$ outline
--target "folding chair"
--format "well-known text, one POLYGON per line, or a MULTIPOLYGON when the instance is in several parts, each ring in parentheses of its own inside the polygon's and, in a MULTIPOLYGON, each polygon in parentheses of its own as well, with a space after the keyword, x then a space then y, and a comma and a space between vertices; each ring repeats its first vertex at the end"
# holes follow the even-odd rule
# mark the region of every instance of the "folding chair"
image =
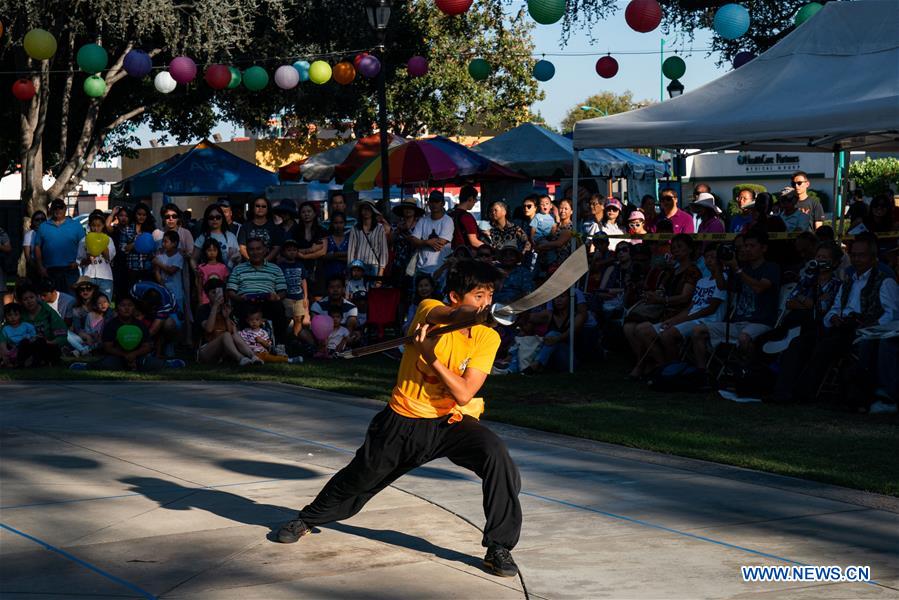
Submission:
POLYGON ((384 339, 386 326, 399 326, 398 310, 401 298, 401 292, 400 288, 379 287, 368 290, 368 315, 366 325, 377 329, 379 341, 384 339))

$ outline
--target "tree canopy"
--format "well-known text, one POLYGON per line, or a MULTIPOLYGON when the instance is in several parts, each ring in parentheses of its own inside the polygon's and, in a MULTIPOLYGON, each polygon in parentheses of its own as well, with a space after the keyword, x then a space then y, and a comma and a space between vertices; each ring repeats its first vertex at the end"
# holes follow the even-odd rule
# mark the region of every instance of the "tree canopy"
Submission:
POLYGON ((634 101, 631 90, 627 90, 619 95, 609 91, 604 91, 593 95, 569 109, 561 124, 562 132, 566 133, 572 131, 575 123, 581 120, 588 119, 620 113, 651 104, 651 100, 634 101))

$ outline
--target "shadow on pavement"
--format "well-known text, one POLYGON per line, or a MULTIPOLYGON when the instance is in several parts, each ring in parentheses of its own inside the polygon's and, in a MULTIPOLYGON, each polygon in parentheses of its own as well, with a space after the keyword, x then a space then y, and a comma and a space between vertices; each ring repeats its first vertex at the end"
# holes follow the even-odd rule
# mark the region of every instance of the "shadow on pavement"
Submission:
POLYGON ((480 558, 436 545, 420 537, 393 530, 378 530, 341 523, 333 523, 323 527, 354 535, 378 542, 433 555, 442 559, 461 563, 478 568, 482 568, 482 562, 480 558))
POLYGON ((317 477, 317 473, 308 469, 289 464, 247 460, 232 459, 230 460, 222 460, 215 463, 219 466, 234 472, 266 478, 273 479, 283 479, 287 480, 310 479, 317 477))

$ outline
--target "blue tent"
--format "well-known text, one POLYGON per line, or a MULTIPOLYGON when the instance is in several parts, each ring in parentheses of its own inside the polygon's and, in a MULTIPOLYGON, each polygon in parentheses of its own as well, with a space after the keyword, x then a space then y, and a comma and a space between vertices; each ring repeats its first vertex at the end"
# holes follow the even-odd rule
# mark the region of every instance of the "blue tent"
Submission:
POLYGON ((242 159, 220 148, 205 139, 188 151, 161 162, 120 182, 133 198, 146 197, 158 192, 171 196, 235 194, 264 194, 267 187, 278 185, 278 175, 242 159))

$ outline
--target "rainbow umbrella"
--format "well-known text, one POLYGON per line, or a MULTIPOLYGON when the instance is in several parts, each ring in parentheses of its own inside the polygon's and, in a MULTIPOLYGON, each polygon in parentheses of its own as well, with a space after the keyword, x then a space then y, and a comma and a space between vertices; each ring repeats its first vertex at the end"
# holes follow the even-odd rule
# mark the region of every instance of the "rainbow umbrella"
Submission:
MULTIPOLYGON (((418 183, 444 182, 468 177, 479 178, 498 178, 521 179, 521 176, 481 156, 462 145, 445 138, 439 136, 432 138, 414 141, 391 148, 388 152, 389 177, 391 185, 418 183)), ((344 186, 346 190, 360 190, 371 189, 382 185, 381 157, 377 155, 346 179, 344 186)))

